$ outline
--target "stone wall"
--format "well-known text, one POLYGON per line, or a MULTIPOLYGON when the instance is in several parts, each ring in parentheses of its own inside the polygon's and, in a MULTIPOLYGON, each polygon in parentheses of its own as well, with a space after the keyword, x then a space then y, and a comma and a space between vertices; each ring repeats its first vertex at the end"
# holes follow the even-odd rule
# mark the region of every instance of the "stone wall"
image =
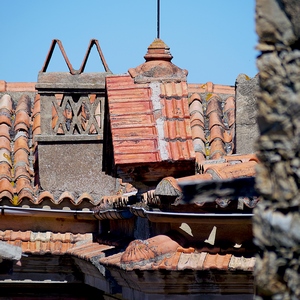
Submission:
POLYGON ((255 210, 253 225, 255 241, 262 251, 257 255, 255 274, 257 289, 256 299, 300 299, 300 278, 299 274, 300 260, 300 217, 299 213, 300 197, 299 189, 300 183, 300 91, 300 2, 296 0, 256 0, 256 28, 259 38, 258 49, 262 52, 257 61, 259 72, 258 115, 259 130, 261 134, 257 146, 261 163, 257 171, 257 178, 256 183, 262 197, 260 204, 255 210))

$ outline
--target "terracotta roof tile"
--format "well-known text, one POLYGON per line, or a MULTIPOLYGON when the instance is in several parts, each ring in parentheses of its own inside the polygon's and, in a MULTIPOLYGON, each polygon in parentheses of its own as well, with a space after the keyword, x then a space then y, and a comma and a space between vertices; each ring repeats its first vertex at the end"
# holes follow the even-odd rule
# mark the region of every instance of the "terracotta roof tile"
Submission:
POLYGON ((38 255, 42 255, 48 253, 57 255, 61 255, 67 253, 69 249, 75 247, 76 242, 80 242, 85 243, 91 242, 92 237, 91 234, 84 234, 62 233, 44 232, 22 231, 18 231, 7 230, 3 231, 0 231, 0 240, 7 242, 12 245, 18 246, 22 248, 22 252, 34 254, 38 255))
POLYGON ((197 252, 192 248, 184 249, 175 242, 171 243, 169 238, 165 236, 156 236, 144 241, 138 240, 131 242, 124 252, 122 252, 105 257, 100 258, 99 262, 105 266, 111 266, 118 267, 126 271, 137 270, 180 270, 214 270, 212 269, 231 271, 238 271, 252 272, 255 261, 254 257, 249 258, 239 257, 229 254, 222 255, 218 253, 214 254, 210 254, 207 252, 197 252))
POLYGON ((212 164, 206 168, 206 172, 214 172, 220 179, 236 178, 248 176, 247 177, 255 176, 256 172, 255 168, 258 162, 254 161, 248 161, 250 162, 246 162, 235 164, 226 163, 224 164, 212 164))
MULTIPOLYGON (((254 177, 256 173, 256 166, 258 162, 257 157, 253 154, 242 155, 218 156, 215 150, 215 155, 219 159, 211 160, 203 160, 201 165, 199 163, 199 174, 179 178, 167 177, 163 178, 157 185, 155 191, 149 191, 149 194, 146 198, 145 204, 156 207, 161 205, 162 202, 160 198, 162 196, 173 196, 176 198, 171 205, 176 206, 179 204, 186 204, 183 199, 182 191, 179 185, 190 184, 195 184, 203 181, 208 182, 223 179, 228 179, 246 177, 254 177)), ((244 204, 250 208, 254 208, 260 200, 256 197, 252 198, 240 197, 238 202, 244 204)), ((230 203, 230 199, 215 199, 215 204, 222 208, 228 207, 230 203)), ((196 202, 194 204, 203 206, 206 202, 196 202)), ((240 207, 238 203, 236 207, 240 207)))
POLYGON ((192 131, 194 126, 198 126, 201 127, 204 132, 204 126, 205 122, 203 114, 200 112, 194 111, 191 115, 191 122, 190 120, 192 129, 192 131))
POLYGON ((6 197, 9 197, 9 199, 13 199, 12 198, 14 194, 14 191, 11 181, 6 178, 1 178, 0 181, 1 191, 2 198, 5 194, 6 197), (4 195, 2 195, 3 192, 4 195), (4 193, 7 192, 9 193, 4 193))
POLYGON ((235 92, 235 87, 226 85, 213 84, 210 82, 208 82, 204 84, 188 84, 188 89, 190 93, 206 93, 225 94, 234 94, 235 92))
POLYGON ((209 100, 207 104, 206 111, 206 115, 208 116, 211 112, 215 112, 220 115, 222 114, 222 104, 221 100, 217 95, 213 94, 209 99, 209 100))
POLYGON ((210 149, 209 158, 213 160, 215 160, 221 158, 225 155, 226 155, 225 147, 224 143, 221 139, 217 138, 215 138, 210 144, 210 149))
POLYGON ((137 68, 128 70, 131 76, 107 76, 106 81, 109 109, 111 120, 111 128, 114 151, 114 158, 115 164, 124 164, 146 162, 148 163, 181 159, 194 160, 195 155, 191 141, 192 139, 188 102, 188 90, 186 82, 186 77, 181 69, 170 63, 172 56, 169 55, 168 48, 161 40, 156 40, 149 47, 145 63, 137 68), (169 59, 162 61, 157 59, 163 55, 167 55, 169 59), (169 66, 172 70, 171 74, 168 70, 169 66), (178 80, 177 75, 183 80, 178 80), (141 142, 146 140, 151 142, 141 142), (159 48, 155 47, 159 44, 159 48))
POLYGON ((231 254, 222 255, 216 254, 217 255, 210 254, 208 253, 205 258, 203 265, 203 269, 205 270, 210 269, 215 269, 228 270, 229 263, 232 256, 231 254))
POLYGON ((205 159, 217 159, 233 153, 234 146, 233 142, 234 138, 235 111, 234 88, 216 85, 211 83, 200 85, 189 85, 188 89, 190 94, 189 101, 189 110, 190 110, 192 137, 194 142, 197 160, 196 161, 198 166, 205 159), (203 150, 203 146, 198 143, 197 141, 200 137, 205 146, 205 151, 203 150))
POLYGON ((0 163, 0 179, 3 178, 7 178, 10 182, 12 179, 11 168, 8 163, 2 162, 4 163, 0 163))
POLYGON ((7 124, 0 124, 0 135, 1 137, 5 137, 10 140, 9 127, 7 124))
POLYGON ((67 253, 75 256, 85 260, 89 260, 96 257, 98 259, 105 256, 104 250, 105 251, 115 248, 113 246, 103 245, 102 245, 98 243, 90 242, 91 243, 86 243, 82 245, 71 248, 67 251, 67 253))

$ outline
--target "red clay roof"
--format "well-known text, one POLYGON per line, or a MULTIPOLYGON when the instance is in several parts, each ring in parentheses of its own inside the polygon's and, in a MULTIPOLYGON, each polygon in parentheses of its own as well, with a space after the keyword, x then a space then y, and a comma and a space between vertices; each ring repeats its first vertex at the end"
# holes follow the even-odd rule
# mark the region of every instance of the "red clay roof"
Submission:
POLYGON ((61 255, 66 254, 69 249, 74 247, 78 243, 88 243, 92 242, 92 234, 88 233, 84 234, 74 234, 69 232, 63 233, 44 232, 24 231, 20 231, 7 230, 3 231, 0 231, 0 240, 8 243, 12 245, 18 246, 22 248, 22 252, 28 254, 35 254, 39 255, 48 254, 61 255))
POLYGON ((219 94, 212 92, 214 91, 213 87, 207 88, 213 83, 206 83, 205 93, 193 93, 189 98, 189 106, 191 118, 191 128, 194 148, 196 153, 196 161, 199 165, 204 159, 219 159, 224 156, 232 154, 234 149, 235 119, 235 107, 234 90, 230 89, 220 89, 219 94))
MULTIPOLYGON (((144 201, 149 205, 153 205, 156 206, 160 204, 159 196, 176 196, 178 200, 175 200, 174 204, 183 197, 182 191, 179 185, 181 183, 197 183, 203 181, 208 182, 223 179, 231 179, 245 177, 254 177, 256 173, 256 167, 258 160, 255 154, 247 154, 243 155, 235 155, 225 156, 221 159, 217 160, 203 160, 199 167, 200 174, 178 178, 168 177, 164 178, 157 186, 156 189, 143 194, 144 201)), ((249 208, 253 208, 257 203, 258 199, 252 200, 246 197, 240 200, 249 208)), ((228 201, 221 201, 220 199, 216 199, 216 204, 223 208, 228 206, 230 199, 225 199, 228 201)), ((200 202, 196 204, 203 206, 205 202, 200 202)))
POLYGON ((149 47, 145 63, 134 69, 129 70, 130 75, 112 76, 106 77, 106 81, 114 154, 115 164, 146 163, 165 161, 194 160, 195 154, 192 142, 192 137, 188 104, 188 87, 186 81, 186 72, 171 63, 172 57, 167 46, 160 40, 155 40, 149 47))
POLYGON ((183 248, 177 243, 165 235, 159 235, 144 241, 138 240, 131 242, 124 252, 106 257, 100 259, 100 263, 109 266, 117 267, 127 271, 136 270, 204 270, 213 269, 231 271, 247 271, 252 272, 254 267, 255 259, 254 257, 246 258, 242 256, 237 256, 230 254, 226 254, 222 255, 218 254, 210 254, 206 252, 197 252, 192 248, 183 248))
POLYGON ((139 163, 165 161, 168 160, 189 160, 194 158, 194 152, 190 127, 189 115, 187 97, 187 87, 186 82, 176 83, 169 83, 135 84, 133 79, 129 76, 110 76, 106 78, 109 108, 115 160, 115 164, 139 163))

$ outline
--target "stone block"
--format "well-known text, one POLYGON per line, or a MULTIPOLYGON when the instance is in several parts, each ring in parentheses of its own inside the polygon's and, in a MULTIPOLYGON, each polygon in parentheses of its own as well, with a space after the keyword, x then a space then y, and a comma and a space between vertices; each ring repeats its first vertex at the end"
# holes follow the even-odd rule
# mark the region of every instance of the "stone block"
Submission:
POLYGON ((235 152, 238 154, 245 154, 254 152, 254 145, 259 135, 259 132, 257 122, 257 114, 256 93, 258 89, 258 77, 256 76, 250 79, 247 75, 241 74, 236 78, 236 148, 235 152))
POLYGON ((115 192, 116 184, 116 179, 106 175, 102 171, 102 143, 98 141, 92 142, 83 141, 81 142, 58 142, 52 141, 51 144, 40 142, 38 148, 39 170, 39 177, 41 188, 49 191, 58 196, 63 192, 67 191, 72 193, 76 199, 83 193, 88 193, 93 197, 95 201, 99 201, 102 196, 111 194, 115 192))

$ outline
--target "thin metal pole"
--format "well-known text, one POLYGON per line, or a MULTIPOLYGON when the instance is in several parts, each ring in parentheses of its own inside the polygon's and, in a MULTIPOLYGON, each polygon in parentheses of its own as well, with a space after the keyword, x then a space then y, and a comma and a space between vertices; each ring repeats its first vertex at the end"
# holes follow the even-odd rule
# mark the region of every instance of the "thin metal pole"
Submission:
POLYGON ((157 0, 157 38, 160 38, 160 0, 157 0))

